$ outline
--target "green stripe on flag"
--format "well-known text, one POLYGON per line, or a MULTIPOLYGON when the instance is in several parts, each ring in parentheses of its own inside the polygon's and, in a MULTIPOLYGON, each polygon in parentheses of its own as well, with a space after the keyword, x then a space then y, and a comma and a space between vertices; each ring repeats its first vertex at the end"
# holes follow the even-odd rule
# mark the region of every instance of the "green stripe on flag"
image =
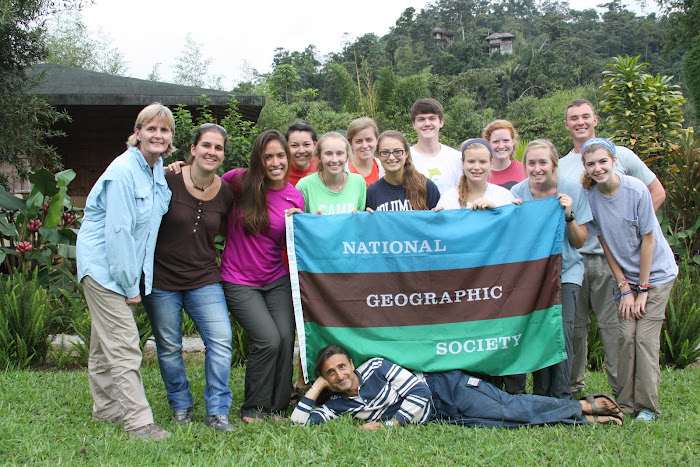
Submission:
POLYGON ((525 316, 458 323, 394 327, 349 328, 325 327, 309 322, 304 323, 307 361, 307 367, 312 375, 317 352, 327 345, 336 344, 347 348, 357 365, 373 357, 383 357, 402 366, 416 371, 433 372, 460 368, 468 371, 493 375, 507 375, 525 373, 549 366, 565 359, 564 342, 561 311, 561 304, 550 308, 535 311, 525 316))

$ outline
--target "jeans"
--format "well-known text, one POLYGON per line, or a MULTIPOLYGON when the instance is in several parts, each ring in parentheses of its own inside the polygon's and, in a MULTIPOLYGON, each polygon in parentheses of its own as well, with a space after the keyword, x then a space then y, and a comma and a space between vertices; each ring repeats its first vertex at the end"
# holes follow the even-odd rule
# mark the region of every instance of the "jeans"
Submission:
POLYGON ((206 385, 204 396, 208 415, 228 415, 232 398, 229 382, 232 354, 232 331, 228 310, 221 285, 217 283, 196 289, 176 291, 168 291, 154 288, 151 294, 144 297, 144 302, 152 327, 156 342, 158 359, 162 378, 166 388, 168 401, 174 411, 190 408, 194 403, 186 373, 182 352, 182 308, 194 322, 206 347, 205 360, 205 373, 206 385))
POLYGON ((290 281, 287 275, 269 284, 262 286, 241 285, 227 282, 223 284, 225 295, 231 314, 241 325, 247 333, 250 343, 245 379, 244 401, 241 407, 241 417, 250 417, 257 418, 271 413, 280 414, 287 410, 291 397, 293 368, 293 354, 295 331, 290 281))
POLYGON ((460 370, 424 374, 425 380, 431 391, 436 412, 436 421, 467 426, 488 427, 512 427, 561 423, 574 424, 578 423, 585 424, 589 422, 582 414, 582 405, 577 401, 525 394, 512 395, 498 389, 491 384, 470 375, 460 370))

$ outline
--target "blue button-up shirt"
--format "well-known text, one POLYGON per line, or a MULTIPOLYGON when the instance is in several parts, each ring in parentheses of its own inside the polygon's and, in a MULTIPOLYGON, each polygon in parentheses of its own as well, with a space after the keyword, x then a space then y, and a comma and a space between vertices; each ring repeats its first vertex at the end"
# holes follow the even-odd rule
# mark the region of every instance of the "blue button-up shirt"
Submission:
POLYGON ((129 147, 127 151, 115 159, 94 185, 87 199, 82 224, 77 241, 77 266, 79 280, 88 275, 102 286, 128 298, 133 298, 139 294, 139 282, 143 272, 145 279, 145 293, 149 294, 151 290, 155 246, 162 215, 167 212, 171 195, 165 179, 162 158, 157 159, 152 170, 137 147, 129 147))

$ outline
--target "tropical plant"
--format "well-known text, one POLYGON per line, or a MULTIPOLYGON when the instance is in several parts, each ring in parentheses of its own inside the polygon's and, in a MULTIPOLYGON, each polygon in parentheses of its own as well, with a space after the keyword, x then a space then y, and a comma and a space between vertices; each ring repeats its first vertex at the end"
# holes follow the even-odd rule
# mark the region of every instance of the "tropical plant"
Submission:
POLYGON ((25 368, 33 364, 42 364, 45 360, 50 348, 49 330, 52 323, 53 311, 56 306, 56 300, 38 280, 38 268, 32 271, 24 270, 17 270, 12 276, 8 275, 0 278, 0 366, 5 367, 25 368))
POLYGON ((674 285, 670 295, 661 337, 661 361, 663 365, 682 369, 698 360, 700 356, 700 305, 697 298, 700 293, 700 267, 693 265, 682 265, 680 273, 674 285))
MULTIPOLYGON (((3 240, 3 246, 0 250, 0 260, 7 272, 12 273, 18 269, 43 267, 40 273, 42 277, 59 271, 63 273, 68 272, 72 269, 70 260, 75 258, 75 244, 79 222, 79 214, 72 208, 70 198, 67 193, 67 186, 75 177, 74 170, 67 170, 54 174, 43 168, 29 175, 29 180, 34 184, 26 201, 18 198, 8 192, 4 187, 0 186, 0 209, 4 214, 0 219, 0 230, 3 240)), ((46 279, 45 284, 51 282, 46 279)))
POLYGON ((670 150, 667 156, 669 164, 669 171, 665 174, 667 197, 667 210, 668 214, 662 221, 663 230, 667 233, 667 239, 681 262, 693 262, 700 265, 700 213, 697 208, 700 204, 700 139, 694 137, 694 129, 682 130, 678 146, 670 150))
POLYGON ((659 75, 653 76, 643 72, 649 63, 639 63, 639 57, 619 56, 606 65, 611 69, 603 70, 604 82, 601 88, 604 99, 600 105, 600 110, 607 115, 607 121, 612 134, 612 139, 619 145, 627 147, 632 150, 658 173, 668 170, 664 157, 677 144, 683 120, 682 107, 685 101, 678 85, 671 84, 672 77, 659 75))

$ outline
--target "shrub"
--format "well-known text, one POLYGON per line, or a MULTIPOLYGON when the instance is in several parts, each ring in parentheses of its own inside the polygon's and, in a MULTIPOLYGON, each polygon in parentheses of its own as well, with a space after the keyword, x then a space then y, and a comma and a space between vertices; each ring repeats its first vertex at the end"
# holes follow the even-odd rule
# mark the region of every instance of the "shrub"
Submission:
POLYGON ((2 249, 0 249, 0 260, 6 272, 11 273, 16 269, 41 267, 40 274, 45 286, 53 282, 66 272, 71 273, 73 268, 70 260, 75 258, 75 244, 79 222, 79 214, 71 209, 70 198, 67 194, 67 186, 75 177, 74 170, 67 170, 54 174, 45 169, 40 169, 30 174, 29 179, 33 185, 31 192, 26 200, 15 197, 0 185, 0 210, 5 216, 0 215, 0 232, 2 236, 2 249), (59 275, 53 276, 59 269, 63 270, 59 275))
POLYGON ((681 262, 690 262, 700 265, 700 213, 697 208, 700 204, 700 138, 695 138, 694 132, 691 128, 681 131, 680 144, 671 150, 667 156, 670 169, 665 175, 667 196, 666 209, 668 216, 662 220, 663 229, 671 246, 681 262))
POLYGON ((32 364, 39 364, 44 363, 50 348, 49 330, 53 320, 53 311, 57 305, 56 301, 38 281, 38 268, 32 272, 25 270, 17 270, 13 276, 5 276, 0 279, 0 364, 4 367, 26 368, 32 364))
POLYGON ((683 265, 671 293, 666 311, 666 318, 662 329, 661 342, 661 362, 664 366, 682 369, 695 362, 700 356, 700 305, 697 301, 700 291, 700 267, 692 265, 683 265))

